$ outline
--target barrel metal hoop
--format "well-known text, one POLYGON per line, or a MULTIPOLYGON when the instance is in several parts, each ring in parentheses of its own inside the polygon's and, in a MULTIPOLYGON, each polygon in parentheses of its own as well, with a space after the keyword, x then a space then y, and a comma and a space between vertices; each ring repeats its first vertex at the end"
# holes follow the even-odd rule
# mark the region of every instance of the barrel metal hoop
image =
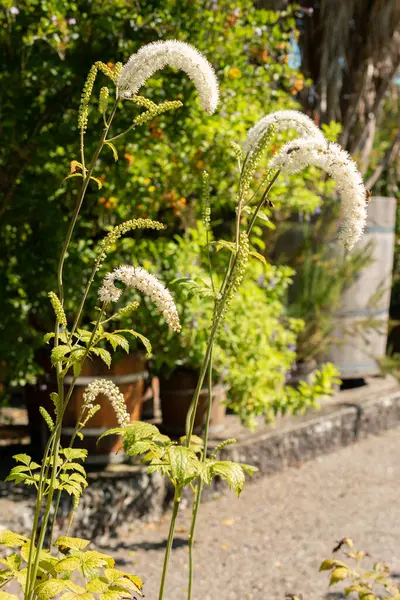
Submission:
MULTIPOLYGON (((90 437, 91 436, 96 437, 109 430, 111 428, 107 427, 91 428, 85 427, 84 431, 86 436, 90 437)), ((67 435, 73 435, 75 431, 75 427, 62 427, 62 434, 67 435)))
MULTIPOLYGON (((172 393, 176 396, 186 396, 189 394, 193 394, 197 389, 185 389, 187 388, 181 390, 177 389, 171 389, 163 391, 161 386, 160 389, 160 396, 164 393, 170 394, 172 393)), ((218 384, 212 387, 213 394, 220 393, 224 392, 228 390, 228 386, 222 384, 218 384)), ((202 394, 208 393, 208 388, 203 387, 200 392, 202 394)))
POLYGON ((388 227, 376 225, 370 225, 365 228, 365 234, 374 233, 394 234, 394 226, 388 227))
POLYGON ((388 307, 384 308, 374 309, 367 308, 345 311, 333 313, 332 317, 348 317, 363 316, 367 315, 370 317, 381 315, 388 315, 388 307))
MULTIPOLYGON (((78 377, 75 382, 75 385, 80 386, 84 386, 88 385, 94 381, 100 379, 109 380, 116 384, 125 384, 134 383, 139 381, 148 377, 149 374, 148 371, 140 371, 142 372, 135 373, 115 375, 82 376, 78 377)), ((66 376, 64 380, 66 384, 70 385, 75 379, 71 376, 66 376)))

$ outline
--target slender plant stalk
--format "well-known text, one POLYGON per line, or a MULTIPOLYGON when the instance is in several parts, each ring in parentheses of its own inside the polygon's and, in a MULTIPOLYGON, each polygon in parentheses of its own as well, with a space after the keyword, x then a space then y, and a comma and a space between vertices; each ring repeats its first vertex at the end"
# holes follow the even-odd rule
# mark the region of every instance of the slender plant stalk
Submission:
MULTIPOLYGON (((241 212, 240 208, 241 202, 241 198, 239 200, 237 213, 235 239, 236 245, 236 253, 234 258, 229 262, 221 288, 220 294, 222 294, 221 302, 218 307, 219 314, 215 314, 216 307, 215 306, 213 324, 209 337, 205 355, 201 369, 199 379, 194 394, 191 406, 188 412, 186 427, 186 445, 189 447, 194 424, 194 419, 196 412, 200 393, 204 380, 207 367, 209 367, 209 372, 208 391, 209 389, 207 418, 204 439, 204 447, 203 460, 205 460, 207 451, 209 430, 209 420, 211 412, 212 400, 212 354, 215 337, 219 325, 223 307, 226 300, 226 290, 229 289, 229 284, 236 265, 239 246, 240 224, 241 212)), ((195 526, 201 498, 202 485, 200 480, 197 481, 197 489, 193 507, 192 520, 189 538, 189 569, 188 600, 192 598, 194 567, 193 551, 195 526)), ((247 235, 249 236, 256 220, 258 213, 264 204, 272 187, 281 171, 277 171, 271 181, 268 185, 255 209, 247 229, 247 235)))
POLYGON ((110 117, 104 129, 97 148, 94 153, 88 168, 75 209, 60 256, 58 268, 58 279, 59 295, 61 303, 63 303, 64 296, 63 291, 63 281, 62 276, 66 253, 71 239, 72 235, 86 192, 89 182, 95 166, 96 161, 101 152, 117 108, 117 101, 116 101, 111 112, 110 117))
MULTIPOLYGON (((192 600, 192 594, 194 574, 194 536, 198 512, 201 500, 202 488, 202 482, 200 478, 198 478, 196 487, 195 498, 193 506, 192 519, 189 537, 189 569, 188 592, 188 600, 192 600)), ((212 347, 210 358, 208 376, 208 404, 204 436, 204 445, 202 458, 202 462, 205 462, 207 457, 209 430, 211 413, 213 397, 212 382, 213 354, 213 349, 212 347)))
MULTIPOLYGON (((237 260, 237 252, 232 262, 228 267, 226 272, 224 281, 221 287, 221 291, 222 297, 218 307, 219 311, 218 314, 214 314, 213 324, 210 333, 197 385, 196 386, 191 405, 188 412, 186 422, 186 444, 189 448, 191 437, 193 433, 194 422, 200 394, 207 370, 211 354, 211 351, 220 322, 223 308, 227 299, 226 292, 234 272, 237 260)), ((262 207, 266 200, 270 191, 278 176, 281 171, 277 171, 270 183, 268 185, 252 216, 251 220, 247 228, 247 235, 250 235, 259 211, 262 207)))
MULTIPOLYGON (((25 598, 29 600, 33 595, 40 554, 43 544, 54 492, 54 485, 57 467, 57 460, 60 444, 62 418, 76 382, 75 376, 64 403, 64 378, 60 364, 57 364, 57 384, 60 408, 62 407, 54 430, 47 443, 38 486, 38 492, 35 510, 35 515, 31 535, 32 541, 28 558, 27 579, 25 598), (50 449, 53 456, 53 465, 46 505, 37 546, 35 554, 33 548, 36 537, 43 498, 43 493, 45 477, 45 468, 48 472, 50 465, 46 465, 50 449)), ((117 108, 117 102, 115 102, 108 121, 105 126, 98 145, 94 153, 87 171, 84 166, 84 155, 83 136, 81 136, 81 153, 84 179, 81 190, 60 256, 57 275, 59 292, 59 298, 62 304, 64 299, 62 274, 66 255, 78 217, 96 161, 102 149, 117 108)), ((103 311, 92 333, 82 364, 87 357, 89 350, 102 315, 103 311)), ((55 347, 59 342, 59 323, 56 319, 55 332, 55 347)))
MULTIPOLYGON (((57 416, 57 421, 53 432, 54 436, 54 447, 52 452, 53 460, 51 476, 47 494, 47 500, 45 508, 33 564, 30 570, 30 580, 27 579, 27 591, 26 596, 27 600, 33 597, 34 592, 34 588, 40 557, 40 553, 43 547, 53 499, 54 495, 54 488, 57 472, 57 462, 60 446, 62 423, 63 417, 68 403, 73 391, 78 376, 76 374, 71 383, 61 410, 57 416)), ((104 303, 94 327, 84 355, 82 359, 82 364, 84 363, 90 351, 92 343, 104 313, 105 303, 104 303)), ((55 512, 54 518, 57 516, 55 512)))
POLYGON ((173 509, 168 537, 166 549, 165 551, 163 567, 158 600, 163 600, 164 596, 165 583, 171 551, 174 537, 175 526, 180 504, 181 496, 181 490, 176 488, 175 487, 175 491, 173 509))

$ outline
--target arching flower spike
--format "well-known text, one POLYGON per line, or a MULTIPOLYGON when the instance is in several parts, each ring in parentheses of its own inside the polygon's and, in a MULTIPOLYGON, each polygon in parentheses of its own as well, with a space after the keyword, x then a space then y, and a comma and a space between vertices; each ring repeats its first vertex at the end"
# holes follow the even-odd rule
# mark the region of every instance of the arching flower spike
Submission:
POLYGON ((117 279, 130 288, 134 288, 151 298, 156 305, 158 310, 164 317, 167 322, 173 330, 179 332, 181 328, 177 311, 174 301, 171 294, 157 278, 141 267, 125 266, 117 267, 112 273, 107 274, 104 278, 103 283, 99 291, 99 299, 104 302, 117 302, 123 291, 115 287, 114 283, 117 279))
POLYGON ((88 411, 94 407, 94 403, 98 395, 101 394, 107 396, 115 412, 119 425, 122 427, 126 426, 130 424, 130 417, 127 411, 124 397, 117 386, 111 381, 102 379, 98 379, 90 383, 86 388, 83 397, 83 403, 86 410, 88 411))
POLYGON ((312 138, 302 138, 290 142, 284 145, 276 155, 270 160, 269 168, 281 170, 286 173, 291 174, 299 171, 309 166, 315 166, 324 170, 335 182, 341 197, 343 220, 340 237, 345 247, 351 249, 363 234, 367 216, 366 190, 362 178, 355 163, 347 152, 335 143, 322 143, 312 138))
POLYGON ((244 145, 245 152, 247 152, 253 149, 269 127, 274 126, 277 131, 280 131, 292 129, 296 131, 303 137, 314 137, 314 139, 322 143, 327 142, 322 132, 312 120, 306 115, 299 111, 291 110, 284 110, 272 113, 260 119, 248 132, 244 145))
POLYGON ((189 44, 175 40, 155 42, 144 46, 136 53, 131 56, 123 68, 117 82, 120 97, 129 97, 136 93, 154 73, 168 65, 184 71, 193 82, 199 94, 201 104, 204 110, 210 114, 214 113, 218 104, 219 96, 219 88, 217 79, 213 68, 205 57, 194 47, 189 44))

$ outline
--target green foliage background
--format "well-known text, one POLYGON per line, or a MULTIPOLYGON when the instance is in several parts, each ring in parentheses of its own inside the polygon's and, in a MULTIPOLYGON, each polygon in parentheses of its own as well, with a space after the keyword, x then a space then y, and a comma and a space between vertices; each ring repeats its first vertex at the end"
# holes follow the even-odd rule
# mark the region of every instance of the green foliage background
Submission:
MULTIPOLYGON (((257 10, 249 0, 205 0, 133 3, 129 0, 62 2, 54 0, 23 0, 15 4, 7 0, 0 9, 1 37, 0 124, 2 137, 9 142, 0 149, 0 281, 2 286, 0 336, 0 381, 11 387, 33 380, 39 368, 34 354, 42 344, 42 333, 52 328, 52 315, 46 292, 55 288, 56 261, 78 193, 74 179, 58 188, 69 171, 70 160, 78 159, 77 109, 82 86, 91 64, 99 59, 107 63, 125 60, 142 45, 154 40, 175 38, 188 41, 205 53, 215 67, 221 84, 221 103, 217 114, 209 118, 200 108, 193 85, 183 74, 168 69, 150 79, 143 92, 154 101, 181 99, 185 106, 118 142, 119 161, 115 163, 111 152, 103 152, 97 173, 104 185, 99 193, 94 185, 89 193, 76 230, 65 272, 67 311, 75 308, 94 256, 93 246, 110 226, 134 217, 154 217, 169 225, 165 233, 155 232, 148 243, 136 232, 124 240, 105 267, 123 263, 147 263, 153 272, 163 270, 158 260, 162 246, 195 223, 200 210, 201 173, 205 167, 212 173, 213 223, 220 236, 230 229, 236 178, 234 157, 228 141, 242 142, 248 128, 269 111, 296 106, 295 96, 303 88, 303 76, 290 65, 291 41, 296 35, 294 14, 257 10)), ((279 209, 282 197, 290 208, 311 211, 320 201, 307 180, 279 184, 274 199, 279 209)), ((88 156, 99 135, 101 123, 95 102, 89 116, 91 124, 86 143, 88 156)), ((116 133, 128 126, 136 108, 131 109, 118 118, 114 129, 116 133)), ((96 285, 88 305, 94 307, 96 285)))

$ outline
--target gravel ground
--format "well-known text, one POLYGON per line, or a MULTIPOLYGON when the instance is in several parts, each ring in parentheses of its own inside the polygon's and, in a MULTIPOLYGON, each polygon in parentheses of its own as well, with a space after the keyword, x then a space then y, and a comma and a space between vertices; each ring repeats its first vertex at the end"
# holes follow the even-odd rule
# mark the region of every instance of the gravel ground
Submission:
MULTIPOLYGON (((196 551, 196 576, 193 600, 284 600, 286 593, 302 594, 304 600, 343 599, 341 584, 328 589, 326 573, 318 573, 319 562, 330 556, 335 541, 347 536, 352 537, 358 548, 368 551, 373 559, 385 560, 400 579, 400 510, 399 495, 400 471, 399 428, 371 437, 356 444, 273 476, 247 484, 239 500, 231 493, 202 505, 199 518, 196 551)), ((144 578, 146 600, 156 600, 164 550, 169 524, 168 517, 157 524, 140 524, 127 528, 112 551, 121 567, 144 578)), ((190 510, 183 510, 179 516, 175 545, 171 559, 165 597, 169 600, 184 600, 188 565, 187 537, 190 520, 190 510)))

